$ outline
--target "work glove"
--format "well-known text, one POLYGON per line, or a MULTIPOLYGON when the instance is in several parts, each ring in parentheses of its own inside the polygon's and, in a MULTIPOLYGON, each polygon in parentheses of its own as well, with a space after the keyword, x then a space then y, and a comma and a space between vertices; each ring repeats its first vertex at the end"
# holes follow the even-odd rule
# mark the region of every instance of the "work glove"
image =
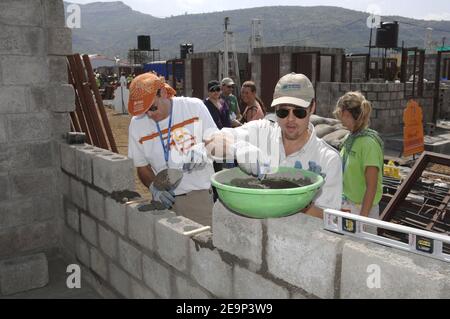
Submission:
MULTIPOLYGON (((320 165, 316 164, 317 163, 313 161, 309 161, 308 164, 308 170, 320 175, 324 178, 326 177, 326 173, 322 173, 322 169, 320 165)), ((300 161, 296 161, 295 165, 293 166, 297 169, 302 169, 302 165, 300 161)))
POLYGON ((183 160, 183 171, 187 172, 191 172, 193 170, 200 169, 204 167, 209 161, 204 143, 200 143, 191 147, 188 152, 184 157, 183 160))
POLYGON ((238 163, 240 169, 247 174, 260 178, 264 175, 270 173, 270 160, 262 154, 261 150, 257 147, 249 143, 245 142, 239 142, 234 145, 235 151, 235 156, 238 163))
POLYGON ((152 193, 152 197, 153 201, 159 202, 162 203, 165 207, 167 209, 172 207, 175 201, 175 194, 173 190, 169 190, 169 191, 165 190, 161 190, 156 187, 152 182, 149 187, 149 191, 152 193))

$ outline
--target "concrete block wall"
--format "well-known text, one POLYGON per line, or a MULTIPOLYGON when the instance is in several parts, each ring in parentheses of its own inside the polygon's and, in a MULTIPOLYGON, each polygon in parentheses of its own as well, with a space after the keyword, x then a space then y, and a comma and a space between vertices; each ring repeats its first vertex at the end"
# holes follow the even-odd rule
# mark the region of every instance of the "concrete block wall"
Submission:
MULTIPOLYGON (((62 168, 63 184, 68 185, 64 197, 64 219, 62 245, 68 259, 81 265, 83 277, 105 298, 282 298, 430 298, 450 298, 450 268, 447 263, 365 242, 325 231, 321 220, 300 214, 284 218, 264 220, 246 218, 230 212, 220 201, 214 205, 212 232, 207 230, 191 237, 183 233, 203 226, 167 210, 152 210, 149 204, 138 198, 128 198, 128 202, 115 201, 122 196, 99 187, 69 166, 71 162, 66 158, 62 168), (374 265, 379 265, 381 271, 380 288, 370 288, 367 283, 371 274, 367 271, 374 265), (420 278, 427 278, 426 284, 422 284, 420 278)), ((63 145, 60 150, 67 153, 69 147, 75 158, 90 146, 71 146, 63 145)), ((120 170, 128 170, 132 165, 131 160, 123 159, 120 170)), ((93 153, 94 147, 91 152, 92 162, 98 154, 93 153)))
POLYGON ((63 212, 62 201, 58 180, 60 168, 57 143, 61 138, 62 134, 70 130, 70 121, 69 112, 74 110, 74 93, 72 88, 67 82, 67 73, 65 55, 72 53, 70 29, 65 28, 63 0, 2 0, 0 4, 0 26, 2 37, 0 44, 0 260, 37 252, 51 252, 57 247, 60 224, 57 217, 63 212))
MULTIPOLYGON (((328 117, 333 117, 332 113, 335 108, 338 99, 348 91, 360 91, 372 104, 373 109, 371 117, 371 127, 381 133, 386 135, 403 133, 403 112, 406 107, 408 100, 405 96, 404 91, 404 84, 390 83, 340 83, 318 82, 316 89, 317 104, 316 113, 321 116, 328 117)), ((424 119, 424 123, 431 120, 433 106, 432 87, 432 83, 427 83, 424 88, 424 97, 416 99, 422 107, 424 119)))

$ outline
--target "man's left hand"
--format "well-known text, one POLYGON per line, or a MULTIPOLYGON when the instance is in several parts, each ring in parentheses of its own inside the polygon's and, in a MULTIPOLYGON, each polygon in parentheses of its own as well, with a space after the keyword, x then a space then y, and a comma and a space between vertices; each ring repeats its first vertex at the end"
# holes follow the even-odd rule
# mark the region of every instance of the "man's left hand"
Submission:
POLYGON ((183 162, 183 171, 190 172, 195 169, 200 169, 204 167, 208 162, 209 160, 207 155, 207 151, 204 144, 200 143, 193 146, 192 147, 184 158, 183 162))

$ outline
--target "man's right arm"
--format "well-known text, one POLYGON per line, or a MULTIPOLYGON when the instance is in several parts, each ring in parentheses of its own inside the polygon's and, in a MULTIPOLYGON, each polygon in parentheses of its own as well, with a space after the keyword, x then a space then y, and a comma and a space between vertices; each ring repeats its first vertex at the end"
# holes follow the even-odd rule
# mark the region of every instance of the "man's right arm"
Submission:
POLYGON ((137 170, 138 176, 141 182, 148 188, 155 178, 155 175, 153 171, 150 166, 151 165, 146 165, 148 166, 138 167, 137 166, 137 170))

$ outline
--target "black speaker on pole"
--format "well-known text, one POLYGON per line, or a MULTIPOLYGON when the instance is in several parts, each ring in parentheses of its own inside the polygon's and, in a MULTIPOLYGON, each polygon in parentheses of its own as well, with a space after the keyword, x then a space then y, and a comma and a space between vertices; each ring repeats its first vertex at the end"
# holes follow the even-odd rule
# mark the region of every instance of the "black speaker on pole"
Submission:
POLYGON ((187 54, 192 54, 193 52, 194 47, 193 44, 189 43, 183 43, 185 44, 180 44, 180 58, 182 59, 186 59, 187 54))
POLYGON ((151 49, 151 39, 149 35, 140 35, 137 37, 138 43, 138 49, 142 51, 150 51, 151 49))
POLYGON ((399 25, 397 21, 393 22, 382 22, 379 28, 377 28, 376 39, 376 47, 381 48, 398 48, 399 25))

